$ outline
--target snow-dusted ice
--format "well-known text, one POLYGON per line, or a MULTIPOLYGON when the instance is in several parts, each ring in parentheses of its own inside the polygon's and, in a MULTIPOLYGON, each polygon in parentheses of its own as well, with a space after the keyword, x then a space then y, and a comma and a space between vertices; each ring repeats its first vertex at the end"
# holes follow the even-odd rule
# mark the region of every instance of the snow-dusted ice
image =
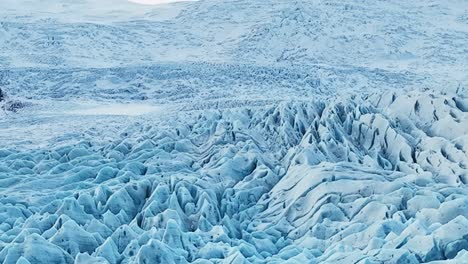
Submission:
POLYGON ((383 1, 198 0, 148 5, 123 0, 77 1, 53 0, 1 0, 0 13, 0 263, 26 264, 45 263, 198 263, 364 263, 468 263, 468 4, 465 0, 383 1))

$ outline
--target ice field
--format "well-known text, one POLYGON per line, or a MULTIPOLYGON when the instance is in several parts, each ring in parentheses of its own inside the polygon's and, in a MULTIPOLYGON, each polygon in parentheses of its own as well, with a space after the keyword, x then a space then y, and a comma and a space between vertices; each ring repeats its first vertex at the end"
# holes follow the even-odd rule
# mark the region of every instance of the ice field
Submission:
POLYGON ((252 263, 357 263, 361 264, 468 263, 468 2, 464 0, 393 1, 349 0, 198 0, 148 5, 120 0, 0 0, 0 263, 16 264, 55 263, 237 264, 252 263))

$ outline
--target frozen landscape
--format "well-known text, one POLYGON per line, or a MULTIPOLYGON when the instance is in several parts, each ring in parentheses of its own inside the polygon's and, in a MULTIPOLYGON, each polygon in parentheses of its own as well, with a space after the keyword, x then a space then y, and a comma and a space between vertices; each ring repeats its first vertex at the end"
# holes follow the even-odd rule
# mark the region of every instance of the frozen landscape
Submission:
POLYGON ((175 2, 150 5, 123 0, 0 0, 0 263, 14 264, 93 263, 235 264, 254 263, 357 263, 361 264, 468 263, 468 4, 466 0, 391 1, 365 0, 208 0, 175 2))

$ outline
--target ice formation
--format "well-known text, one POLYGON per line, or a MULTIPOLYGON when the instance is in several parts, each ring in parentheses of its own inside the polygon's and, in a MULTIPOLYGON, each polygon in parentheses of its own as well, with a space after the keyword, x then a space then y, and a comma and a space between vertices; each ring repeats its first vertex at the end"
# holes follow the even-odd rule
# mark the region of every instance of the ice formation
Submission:
POLYGON ((199 1, 144 8, 121 0, 118 4, 134 12, 123 17, 112 16, 123 10, 88 15, 67 13, 74 8, 93 4, 86 0, 65 4, 50 14, 4 5, 0 27, 0 87, 11 98, 27 103, 19 112, 2 111, 0 123, 0 263, 168 263, 234 263, 468 263, 468 94, 466 72, 468 29, 468 7, 464 1, 434 1, 427 3, 356 1, 199 1))

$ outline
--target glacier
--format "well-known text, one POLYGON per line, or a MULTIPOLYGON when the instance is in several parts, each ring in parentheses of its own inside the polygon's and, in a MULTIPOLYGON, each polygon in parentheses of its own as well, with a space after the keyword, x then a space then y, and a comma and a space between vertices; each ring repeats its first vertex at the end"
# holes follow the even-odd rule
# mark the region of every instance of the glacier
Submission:
POLYGON ((41 263, 229 263, 233 264, 256 263, 468 263, 468 51, 468 5, 465 0, 396 1, 371 1, 201 0, 149 6, 121 0, 45 0, 2 0, 0 10, 0 263, 41 263))

